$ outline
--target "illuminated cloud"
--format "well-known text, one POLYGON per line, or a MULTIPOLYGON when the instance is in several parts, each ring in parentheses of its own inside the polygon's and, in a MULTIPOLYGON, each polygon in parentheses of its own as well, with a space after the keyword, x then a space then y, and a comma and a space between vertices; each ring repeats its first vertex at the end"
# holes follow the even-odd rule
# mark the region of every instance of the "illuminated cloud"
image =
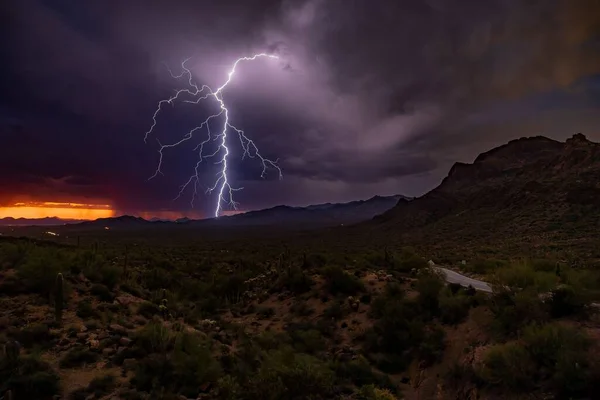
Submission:
MULTIPOLYGON (((227 94, 234 125, 243 126, 267 158, 279 158, 285 180, 261 180, 256 166, 245 162, 231 163, 232 179, 246 190, 238 195, 242 209, 254 209, 284 203, 297 205, 323 201, 345 201, 380 194, 418 195, 438 184, 454 161, 472 161, 478 153, 517 137, 542 134, 561 140, 581 131, 593 140, 600 140, 600 57, 598 1, 592 0, 501 0, 479 1, 337 0, 309 1, 260 0, 243 2, 132 0, 124 2, 79 2, 23 0, 9 1, 0 33, 11 38, 0 45, 3 71, 0 90, 0 205, 24 201, 47 201, 91 203, 100 200, 114 205, 115 212, 132 214, 157 211, 190 212, 189 198, 171 201, 196 161, 192 148, 166 156, 165 177, 147 182, 157 163, 157 142, 144 145, 142 138, 158 100, 173 94, 173 82, 164 63, 175 69, 186 57, 194 57, 190 68, 198 82, 217 87, 232 60, 255 51, 277 51, 286 64, 280 69, 243 68, 227 94)), ((192 127, 200 113, 212 111, 199 107, 169 108, 156 134, 165 143, 181 137, 192 127)), ((215 199, 201 195, 194 212, 210 216, 215 199)), ((208 165, 201 172, 203 181, 214 179, 215 169, 208 165)))

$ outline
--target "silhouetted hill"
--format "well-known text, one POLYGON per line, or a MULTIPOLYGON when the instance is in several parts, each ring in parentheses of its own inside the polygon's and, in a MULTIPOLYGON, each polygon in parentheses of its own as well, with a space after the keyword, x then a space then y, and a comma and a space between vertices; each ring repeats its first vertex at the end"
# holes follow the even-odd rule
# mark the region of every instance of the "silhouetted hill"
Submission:
POLYGON ((368 224, 377 230, 404 232, 429 243, 464 242, 471 241, 496 247, 502 242, 520 241, 522 245, 535 245, 558 239, 586 241, 598 237, 600 222, 600 145, 587 140, 584 135, 578 134, 564 142, 555 141, 541 136, 518 139, 479 155, 472 164, 456 163, 439 186, 424 195, 409 202, 399 201, 397 205, 368 224))
POLYGON ((8 217, 0 219, 0 226, 49 226, 62 225, 70 223, 76 223, 80 221, 78 220, 61 219, 57 217, 50 217, 30 219, 26 218, 19 218, 8 217))
POLYGON ((121 227, 138 227, 146 225, 163 223, 160 221, 149 221, 144 219, 144 218, 127 215, 116 217, 95 219, 94 221, 87 221, 76 224, 80 227, 91 226, 95 226, 112 228, 121 227))
POLYGON ((327 203, 302 207, 278 206, 262 210, 248 212, 231 216, 226 216, 215 219, 193 221, 192 224, 200 226, 273 226, 304 227, 325 227, 355 223, 368 220, 388 210, 396 205, 400 199, 409 200, 406 196, 397 195, 393 196, 375 196, 367 200, 362 200, 345 203, 327 203))
MULTIPOLYGON (((191 227, 234 227, 267 226, 281 226, 293 228, 298 227, 327 227, 345 224, 350 224, 368 220, 394 207, 400 199, 405 200, 410 198, 399 195, 394 196, 375 196, 367 200, 363 200, 346 203, 327 203, 303 207, 277 206, 272 208, 244 213, 231 216, 224 216, 217 219, 192 220, 188 218, 181 218, 175 221, 168 221, 157 219, 148 220, 128 215, 110 218, 103 218, 92 221, 84 221, 69 225, 70 228, 89 228, 132 229, 148 227, 168 227, 176 225, 191 227)), ((24 220, 22 225, 34 225, 28 220, 24 220)), ((57 224, 65 224, 63 220, 57 219, 57 224)))

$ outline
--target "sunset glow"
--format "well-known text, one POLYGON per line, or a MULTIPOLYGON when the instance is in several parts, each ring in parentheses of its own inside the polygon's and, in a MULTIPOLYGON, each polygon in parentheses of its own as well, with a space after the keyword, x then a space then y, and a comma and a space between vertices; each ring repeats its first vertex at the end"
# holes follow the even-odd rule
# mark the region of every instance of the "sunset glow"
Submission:
POLYGON ((0 218, 4 218, 8 217, 33 219, 51 217, 57 217, 62 219, 91 220, 102 218, 112 217, 116 214, 110 205, 98 204, 65 203, 53 202, 28 202, 26 203, 20 202, 7 207, 0 207, 0 218))

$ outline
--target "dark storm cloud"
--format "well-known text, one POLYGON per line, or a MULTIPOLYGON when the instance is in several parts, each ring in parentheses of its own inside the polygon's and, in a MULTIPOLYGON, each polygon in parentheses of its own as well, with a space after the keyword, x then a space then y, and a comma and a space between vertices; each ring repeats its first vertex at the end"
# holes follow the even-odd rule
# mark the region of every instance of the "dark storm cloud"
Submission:
MULTIPOLYGON (((251 159, 231 161, 232 176, 245 190, 237 193, 243 208, 254 208, 283 203, 299 204, 329 200, 336 201, 391 193, 420 194, 440 181, 453 161, 470 161, 480 152, 518 136, 546 134, 560 139, 597 123, 589 109, 598 106, 599 41, 600 7, 595 0, 386 1, 352 0, 170 1, 146 0, 73 2, 65 0, 10 0, 4 4, 1 47, 0 116, 0 202, 8 202, 16 194, 59 197, 80 196, 110 200, 122 211, 189 207, 190 191, 177 202, 170 201, 189 177, 196 161, 193 149, 201 135, 177 151, 165 151, 164 175, 147 182, 156 168, 158 143, 178 142, 212 106, 165 107, 147 145, 142 142, 158 100, 169 96, 186 82, 170 79, 165 63, 178 75, 180 62, 186 58, 197 82, 215 87, 223 81, 225 71, 238 56, 268 50, 281 54, 281 62, 244 65, 225 94, 235 125, 245 130, 267 157, 280 160, 285 180, 279 181, 273 170, 262 180, 260 166, 251 159)), ((204 191, 217 171, 209 162, 201 169, 204 191)), ((197 205, 210 212, 214 198, 200 195, 197 205)))

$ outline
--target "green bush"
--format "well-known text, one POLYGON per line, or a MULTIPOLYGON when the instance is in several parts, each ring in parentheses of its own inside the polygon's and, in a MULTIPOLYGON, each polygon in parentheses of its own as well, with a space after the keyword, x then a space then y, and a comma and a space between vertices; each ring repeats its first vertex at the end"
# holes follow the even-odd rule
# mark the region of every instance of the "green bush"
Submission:
POLYGON ((275 350, 267 353, 256 374, 250 378, 245 389, 246 394, 245 398, 249 400, 269 400, 284 399, 297 400, 311 398, 315 399, 322 398, 331 398, 334 385, 334 373, 325 363, 312 356, 304 354, 297 354, 290 350, 275 350))
POLYGON ((323 275, 325 279, 325 286, 327 291, 332 295, 344 294, 345 295, 354 295, 364 290, 364 285, 362 281, 356 277, 349 274, 340 267, 338 266, 331 266, 333 267, 328 267, 323 270, 323 275))
POLYGON ((506 388, 507 390, 517 392, 522 391, 526 391, 532 388, 533 382, 531 377, 535 374, 535 365, 530 356, 524 347, 517 343, 512 342, 504 344, 497 345, 488 350, 484 358, 483 366, 479 372, 479 374, 484 381, 492 385, 506 388))
POLYGON ((347 315, 347 309, 344 308, 345 303, 342 299, 334 301, 325 309, 323 314, 324 318, 338 320, 342 319, 343 317, 347 315))
POLYGON ((310 354, 315 354, 323 352, 326 350, 327 344, 321 332, 315 329, 311 329, 307 330, 293 330, 289 332, 294 347, 297 351, 310 354))
POLYGON ((122 272, 122 268, 120 268, 115 265, 105 265, 100 269, 101 279, 101 283, 105 285, 109 290, 113 290, 118 283, 121 277, 122 272))
POLYGON ((576 315, 581 315, 586 311, 586 307, 589 303, 589 298, 585 294, 583 288, 577 288, 567 285, 562 285, 551 291, 551 297, 545 302, 549 307, 550 315, 554 318, 558 318, 576 315))
POLYGON ((486 382, 512 392, 525 392, 537 385, 561 398, 582 398, 591 392, 595 381, 588 351, 591 343, 588 337, 581 331, 575 328, 554 323, 545 325, 532 325, 524 329, 521 342, 511 342, 504 345, 499 345, 489 350, 484 359, 484 368, 480 371, 480 375, 486 382))
POLYGON ((395 392, 397 391, 397 387, 392 382, 388 376, 375 371, 364 357, 359 357, 358 359, 348 362, 334 362, 333 367, 334 370, 338 379, 344 382, 349 382, 358 387, 366 385, 374 385, 383 388, 389 389, 395 392))
POLYGON ((305 293, 309 291, 313 287, 314 283, 313 279, 309 276, 300 268, 295 266, 284 272, 280 279, 280 286, 292 292, 297 295, 305 293))
POLYGON ((7 364, 5 358, 0 358, 0 393, 4 393, 8 390, 12 390, 14 399, 41 399, 39 400, 51 399, 60 393, 60 381, 59 377, 48 364, 33 356, 25 356, 18 359, 16 367, 7 364))
POLYGON ((538 373, 544 375, 542 378, 546 378, 553 375, 558 362, 561 357, 566 357, 567 353, 571 357, 578 358, 581 365, 584 365, 587 351, 591 344, 588 338, 582 334, 581 330, 557 324, 548 324, 543 326, 535 325, 529 326, 523 332, 523 342, 532 359, 538 366, 538 373))
POLYGON ((437 326, 431 326, 424 330, 424 334, 422 339, 419 344, 418 348, 419 358, 428 366, 438 361, 442 358, 446 343, 445 338, 445 331, 437 326))
POLYGON ((54 336, 50 332, 49 328, 46 324, 38 323, 33 323, 15 332, 14 338, 21 343, 24 347, 29 348, 35 346, 39 346, 43 348, 51 347, 54 336))
POLYGON ((439 298, 439 312, 442 322, 448 324, 457 324, 463 321, 467 316, 469 312, 471 300, 470 298, 463 294, 462 290, 460 290, 454 294, 449 290, 443 290, 439 298))
POLYGON ((509 264, 506 261, 497 259, 477 259, 472 262, 466 264, 463 269, 467 272, 484 275, 485 274, 492 273, 499 269, 509 264))
POLYGON ((494 317, 491 325, 492 333, 500 337, 513 337, 519 334, 520 330, 524 327, 532 323, 539 323, 548 320, 549 316, 544 305, 537 292, 532 289, 515 292, 508 290, 501 290, 494 293, 489 303, 489 307, 494 317))
POLYGON ((78 301, 77 306, 76 315, 82 319, 84 320, 98 317, 98 314, 96 310, 94 310, 92 303, 88 300, 83 300, 79 302, 78 301))
POLYGON ((162 387, 169 392, 176 393, 188 397, 197 397, 201 386, 207 383, 216 383, 221 375, 220 367, 211 355, 209 344, 192 333, 180 333, 173 339, 173 352, 169 356, 165 353, 153 354, 146 358, 141 360, 137 368, 132 382, 138 390, 151 392, 156 387, 162 387))
POLYGON ((19 267, 17 271, 19 277, 27 289, 33 292, 50 297, 53 290, 57 274, 63 271, 62 257, 53 249, 38 249, 28 254, 24 262, 19 267))
POLYGON ((441 289, 444 287, 444 282, 437 274, 429 272, 424 272, 420 274, 416 284, 416 289, 418 292, 417 302, 425 316, 430 318, 439 314, 439 298, 441 289))
POLYGON ((153 321, 145 325, 135 336, 135 346, 144 350, 147 354, 158 353, 163 353, 171 349, 174 344, 175 336, 173 332, 160 322, 153 321))
POLYGON ((114 296, 108 287, 102 284, 93 284, 90 289, 90 293, 95 296, 100 300, 102 301, 109 302, 113 301, 114 297, 114 296))
POLYGON ((498 269, 494 275, 493 279, 496 283, 516 289, 526 289, 530 288, 540 292, 546 292, 555 287, 558 279, 554 272, 536 271, 530 263, 524 262, 514 263, 506 267, 498 269))
POLYGON ((257 309, 256 314, 260 317, 264 319, 266 319, 270 318, 275 315, 275 309, 272 307, 262 306, 257 309))

